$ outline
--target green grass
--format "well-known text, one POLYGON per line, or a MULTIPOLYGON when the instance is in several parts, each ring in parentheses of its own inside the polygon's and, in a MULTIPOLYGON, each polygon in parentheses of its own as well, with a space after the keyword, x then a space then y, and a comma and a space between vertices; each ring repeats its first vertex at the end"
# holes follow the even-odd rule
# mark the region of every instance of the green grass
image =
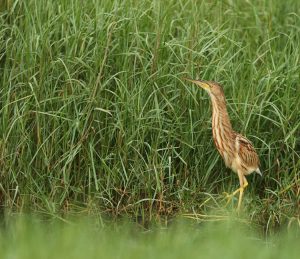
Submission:
POLYGON ((183 76, 219 81, 223 86, 228 100, 228 107, 234 128, 248 137, 254 144, 259 154, 264 177, 250 176, 243 204, 246 221, 263 226, 266 232, 299 219, 300 169, 299 119, 300 101, 299 87, 300 55, 300 4, 298 0, 254 1, 197 1, 193 0, 159 1, 66 1, 29 0, 25 1, 3 1, 0 26, 0 201, 2 208, 9 212, 33 211, 49 215, 61 215, 76 213, 130 217, 143 223, 184 213, 209 214, 212 209, 219 215, 226 215, 236 204, 236 200, 226 209, 223 192, 233 191, 238 185, 238 177, 225 167, 213 145, 210 120, 211 113, 208 95, 182 81, 183 76))
POLYGON ((152 230, 144 230, 135 225, 129 223, 103 226, 96 220, 70 221, 68 224, 56 221, 42 222, 36 219, 27 219, 23 217, 11 220, 7 228, 0 230, 0 240, 1 258, 109 258, 254 258, 298 258, 300 250, 299 245, 299 232, 281 233, 281 235, 270 238, 263 238, 249 227, 235 220, 224 223, 203 225, 191 225, 187 222, 177 222, 166 228, 156 228, 152 230))

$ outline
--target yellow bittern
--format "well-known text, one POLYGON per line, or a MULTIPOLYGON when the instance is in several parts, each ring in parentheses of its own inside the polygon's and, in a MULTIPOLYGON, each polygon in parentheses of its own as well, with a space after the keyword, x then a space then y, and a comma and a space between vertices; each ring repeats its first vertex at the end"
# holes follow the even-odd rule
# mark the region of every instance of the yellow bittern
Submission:
POLYGON ((240 187, 228 197, 232 197, 239 192, 238 211, 240 210, 244 189, 247 187, 248 183, 245 176, 251 174, 252 172, 256 172, 262 176, 262 174, 259 168, 260 164, 258 156, 251 142, 246 138, 240 134, 235 132, 232 128, 226 106, 226 101, 223 89, 218 83, 211 81, 194 80, 185 78, 185 79, 199 86, 208 92, 210 96, 212 104, 212 129, 213 139, 216 147, 223 159, 226 166, 232 169, 239 176, 240 187))

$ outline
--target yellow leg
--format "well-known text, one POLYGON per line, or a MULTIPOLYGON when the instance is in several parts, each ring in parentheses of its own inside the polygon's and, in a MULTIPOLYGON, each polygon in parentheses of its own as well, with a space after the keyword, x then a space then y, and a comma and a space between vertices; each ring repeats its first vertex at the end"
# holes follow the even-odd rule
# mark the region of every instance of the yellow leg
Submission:
POLYGON ((240 187, 240 191, 238 204, 237 211, 240 211, 241 204, 244 190, 248 185, 248 183, 244 175, 243 177, 243 185, 244 186, 240 187))
POLYGON ((231 200, 233 196, 235 196, 239 191, 239 197, 237 211, 240 211, 244 189, 248 186, 248 183, 244 175, 240 175, 239 173, 240 183, 240 188, 239 188, 233 192, 233 193, 229 195, 230 194, 226 194, 226 195, 228 199, 226 205, 227 206, 231 200))

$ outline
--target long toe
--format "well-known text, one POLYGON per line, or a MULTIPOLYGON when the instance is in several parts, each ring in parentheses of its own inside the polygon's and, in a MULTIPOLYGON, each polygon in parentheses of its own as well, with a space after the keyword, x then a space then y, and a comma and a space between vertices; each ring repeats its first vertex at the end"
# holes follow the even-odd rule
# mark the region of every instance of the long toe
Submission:
POLYGON ((228 200, 227 201, 225 205, 225 207, 227 207, 229 203, 230 203, 232 199, 237 193, 241 191, 241 188, 239 188, 230 194, 226 192, 223 192, 223 195, 226 197, 224 198, 228 200))

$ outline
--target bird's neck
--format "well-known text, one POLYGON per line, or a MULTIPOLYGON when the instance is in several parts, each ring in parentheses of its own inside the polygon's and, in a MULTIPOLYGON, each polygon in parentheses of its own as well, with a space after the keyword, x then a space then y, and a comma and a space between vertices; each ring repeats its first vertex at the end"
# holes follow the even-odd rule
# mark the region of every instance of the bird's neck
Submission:
POLYGON ((221 144, 222 140, 226 140, 229 142, 233 141, 232 140, 232 133, 233 131, 229 116, 227 110, 225 97, 223 96, 219 97, 211 96, 212 106, 212 129, 215 142, 216 145, 218 149, 221 144))

